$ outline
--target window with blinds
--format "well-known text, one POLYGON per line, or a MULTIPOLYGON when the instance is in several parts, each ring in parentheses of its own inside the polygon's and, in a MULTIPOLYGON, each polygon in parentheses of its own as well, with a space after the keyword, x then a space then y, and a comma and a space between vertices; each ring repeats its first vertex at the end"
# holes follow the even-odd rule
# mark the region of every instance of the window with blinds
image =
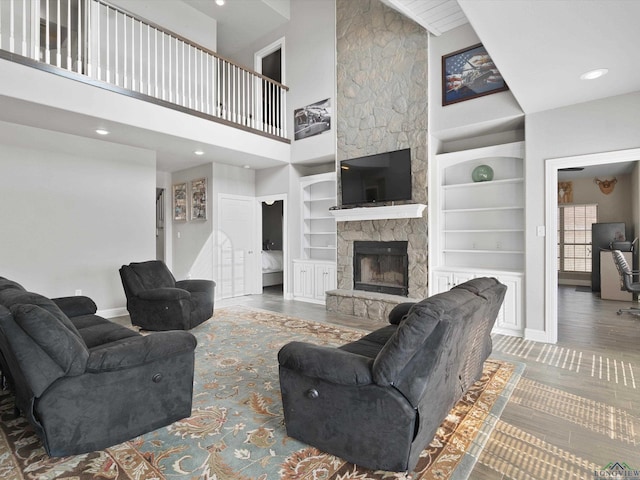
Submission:
POLYGON ((592 224, 597 222, 597 204, 588 204, 584 205, 563 205, 558 207, 558 267, 560 272, 591 272, 592 246, 592 224))

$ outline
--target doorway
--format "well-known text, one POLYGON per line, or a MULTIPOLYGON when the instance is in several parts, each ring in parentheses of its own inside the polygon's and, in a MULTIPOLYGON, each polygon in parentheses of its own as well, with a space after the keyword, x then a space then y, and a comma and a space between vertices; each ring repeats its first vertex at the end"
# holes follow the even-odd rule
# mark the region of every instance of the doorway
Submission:
POLYGON ((269 200, 261 202, 262 216, 262 250, 261 254, 262 266, 262 283, 263 293, 267 293, 281 296, 283 295, 284 273, 284 258, 283 251, 284 233, 283 224, 284 204, 283 200, 269 200))
MULTIPOLYGON (((284 84, 285 80, 285 38, 279 39, 254 54, 254 67, 257 73, 259 73, 279 84, 284 84)), ((280 94, 280 90, 272 83, 264 80, 258 83, 258 92, 256 92, 257 97, 261 99, 262 107, 260 110, 260 123, 278 129, 282 126, 281 121, 280 109, 282 100, 280 94)))
POLYGON ((278 194, 257 198, 257 231, 262 233, 259 237, 261 252, 261 271, 258 277, 258 291, 264 294, 288 297, 289 273, 288 235, 287 194, 278 194))
MULTIPOLYGON (((636 162, 640 157, 640 149, 625 150, 551 159, 545 161, 545 173, 546 223, 545 228, 546 232, 545 253, 545 289, 546 309, 545 313, 547 336, 547 341, 551 343, 558 343, 558 254, 558 230, 559 226, 558 217, 558 172, 563 169, 595 166, 603 164, 609 165, 624 162, 636 162)), ((638 217, 634 221, 639 222, 638 217)))

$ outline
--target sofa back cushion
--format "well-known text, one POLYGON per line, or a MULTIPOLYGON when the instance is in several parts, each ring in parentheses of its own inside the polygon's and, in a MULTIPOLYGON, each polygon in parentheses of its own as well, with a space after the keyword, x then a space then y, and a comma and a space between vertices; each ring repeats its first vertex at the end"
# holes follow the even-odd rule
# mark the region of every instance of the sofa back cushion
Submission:
POLYGON ((450 321, 457 317, 467 315, 479 307, 477 295, 464 290, 451 291, 430 297, 412 306, 410 311, 375 359, 373 367, 373 377, 375 382, 382 386, 386 386, 397 383, 405 368, 421 349, 438 349, 435 332, 442 321, 450 321))
POLYGON ((56 304, 50 299, 39 294, 23 290, 13 289, 0 290, 0 303, 9 309, 13 306, 22 304, 25 305, 35 305, 50 313, 71 332, 79 338, 82 338, 75 326, 56 304))
POLYGON ((71 331, 50 312, 36 305, 22 304, 15 304, 9 308, 11 315, 0 316, 0 327, 1 333, 13 356, 17 360, 13 364, 18 365, 32 395, 37 398, 57 379, 67 375, 79 375, 85 371, 89 354, 88 350, 80 338, 71 331))
POLYGON ((120 272, 124 289, 127 294, 137 295, 144 290, 152 290, 165 287, 175 287, 176 281, 172 274, 164 263, 160 261, 147 261, 145 262, 136 262, 121 267, 120 272))

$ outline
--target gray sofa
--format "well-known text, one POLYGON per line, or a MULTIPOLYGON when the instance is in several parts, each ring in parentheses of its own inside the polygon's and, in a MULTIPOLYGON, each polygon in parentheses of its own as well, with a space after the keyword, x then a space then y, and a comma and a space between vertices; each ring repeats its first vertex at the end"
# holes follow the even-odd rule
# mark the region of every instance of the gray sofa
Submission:
POLYGON ((0 364, 4 379, 15 392, 16 407, 30 421, 50 456, 73 455, 106 448, 191 415, 193 384, 195 337, 186 331, 158 332, 143 336, 130 329, 97 316, 95 303, 87 297, 68 297, 52 300, 36 293, 29 292, 16 282, 0 277, 0 364))
POLYGON ((477 278, 415 304, 404 303, 394 308, 389 317, 390 325, 381 328, 356 341, 336 348, 292 341, 283 347, 278 354, 280 381, 287 435, 366 468, 393 471, 410 471, 414 469, 425 446, 429 444, 446 415, 465 392, 482 374, 483 363, 492 350, 490 333, 504 298, 506 287, 493 278, 477 278))

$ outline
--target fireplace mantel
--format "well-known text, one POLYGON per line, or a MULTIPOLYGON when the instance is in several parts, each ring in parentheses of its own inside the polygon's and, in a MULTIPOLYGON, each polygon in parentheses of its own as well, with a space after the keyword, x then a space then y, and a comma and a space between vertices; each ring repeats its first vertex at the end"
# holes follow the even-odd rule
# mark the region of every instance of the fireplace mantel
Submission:
POLYGON ((385 219, 417 218, 421 218, 426 206, 425 204, 404 204, 402 205, 380 206, 354 208, 331 210, 331 213, 338 222, 343 221, 380 220, 385 219))

